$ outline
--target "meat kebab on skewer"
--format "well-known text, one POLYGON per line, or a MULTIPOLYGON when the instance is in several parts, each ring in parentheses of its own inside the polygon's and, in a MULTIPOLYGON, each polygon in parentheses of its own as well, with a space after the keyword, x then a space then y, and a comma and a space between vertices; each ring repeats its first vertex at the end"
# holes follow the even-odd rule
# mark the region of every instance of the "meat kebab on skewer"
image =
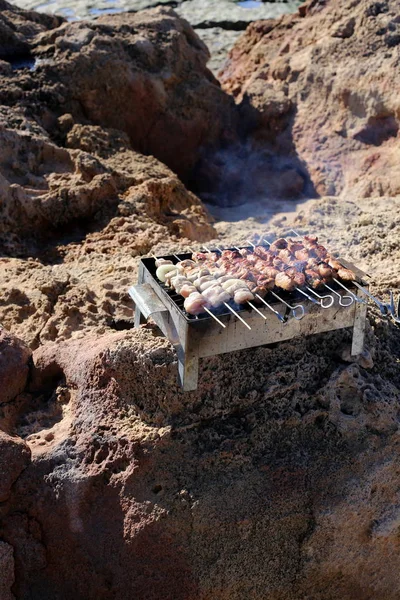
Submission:
MULTIPOLYGON (((218 262, 218 256, 213 253, 212 257, 201 255, 202 261, 200 266, 191 260, 181 261, 174 266, 178 267, 169 279, 170 285, 186 298, 184 305, 185 310, 191 314, 199 314, 208 305, 214 308, 224 305, 249 328, 248 324, 226 303, 232 299, 236 305, 248 304, 265 319, 265 315, 252 303, 259 288, 253 275, 247 272, 242 265, 234 265, 228 274, 228 269, 218 262), (205 262, 210 258, 212 262, 205 262)), ((280 314, 261 298, 260 299, 282 320, 283 318, 280 314)), ((167 277, 172 274, 168 272, 167 277)))

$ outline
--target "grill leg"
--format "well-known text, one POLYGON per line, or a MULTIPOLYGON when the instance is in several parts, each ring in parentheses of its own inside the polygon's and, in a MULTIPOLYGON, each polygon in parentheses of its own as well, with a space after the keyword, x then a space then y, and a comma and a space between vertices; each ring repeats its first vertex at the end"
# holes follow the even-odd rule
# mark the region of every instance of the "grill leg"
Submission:
POLYGON ((146 323, 147 321, 143 315, 138 307, 135 308, 134 321, 134 327, 137 328, 141 326, 139 325, 146 323))
MULTIPOLYGON (((367 306, 366 304, 357 303, 355 309, 355 314, 353 330, 353 334, 351 352, 351 356, 358 356, 363 352, 364 348, 364 343, 366 322, 367 306)), ((364 297, 364 296, 361 290, 358 289, 357 296, 364 297)))
POLYGON ((178 368, 181 384, 184 391, 193 391, 197 389, 198 385, 198 377, 199 361, 198 354, 194 350, 185 352, 181 349, 178 349, 178 368))
MULTIPOLYGON (((145 323, 148 321, 147 320, 140 311, 140 310, 136 305, 135 309, 134 318, 134 327, 136 328, 140 327, 140 325, 145 323)), ((138 284, 143 284, 145 281, 143 264, 141 262, 139 266, 138 277, 138 284)))

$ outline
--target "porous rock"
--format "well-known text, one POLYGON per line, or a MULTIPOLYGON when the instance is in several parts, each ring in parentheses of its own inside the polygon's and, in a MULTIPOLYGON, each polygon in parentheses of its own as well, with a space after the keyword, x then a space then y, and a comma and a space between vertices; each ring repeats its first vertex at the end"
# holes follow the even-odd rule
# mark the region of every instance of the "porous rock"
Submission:
MULTIPOLYGON (((291 600, 308 595, 332 599, 343 598, 362 599, 372 584, 384 600, 394 600, 399 589, 394 576, 398 554, 387 555, 385 545, 395 543, 397 515, 386 514, 380 495, 394 493, 395 475, 389 466, 396 458, 398 373, 390 384, 386 375, 394 372, 395 358, 387 354, 389 341, 368 332, 368 343, 376 355, 386 353, 385 369, 372 367, 368 372, 358 365, 344 365, 336 350, 350 340, 346 330, 283 343, 274 349, 258 348, 201 361, 199 390, 186 394, 178 387, 176 355, 169 342, 159 336, 154 325, 137 330, 45 345, 35 351, 31 395, 47 393, 62 380, 69 393, 62 415, 50 428, 46 419, 30 433, 25 431, 35 459, 17 483, 21 493, 16 505, 41 525, 40 539, 46 540, 46 562, 17 570, 17 592, 35 588, 41 596, 64 595, 62 578, 68 573, 69 593, 92 599, 118 591, 122 597, 148 598, 148 582, 153 581, 151 597, 155 599, 229 599, 260 598, 279 589, 278 599, 291 600), (356 537, 347 528, 345 505, 351 495, 355 528, 366 533, 356 537), (356 548, 357 560, 343 560, 336 539, 348 555, 356 548), (45 472, 46 492, 40 504, 33 502, 42 485, 45 472), (59 527, 68 522, 60 547, 59 527), (374 578, 374 564, 380 574, 379 583, 374 578), (320 575, 321 560, 327 576, 320 575), (51 506, 52 519, 45 518, 51 506), (264 568, 273 561, 275 569, 264 568), (107 565, 106 573, 98 565, 107 565)), ((17 536, 11 519, 4 530, 19 554, 32 536, 30 521, 19 522, 17 536)))
POLYGON ((31 356, 31 352, 27 346, 20 340, 5 330, 0 326, 0 405, 11 401, 20 393, 24 390, 29 374, 29 363, 31 356))
POLYGON ((22 471, 26 468, 30 461, 30 451, 27 445, 20 439, 12 437, 0 430, 0 503, 8 499, 12 486, 20 475, 22 471))
POLYGON ((15 600, 15 596, 11 593, 11 588, 14 582, 14 565, 13 550, 10 545, 0 541, 0 597, 4 600, 15 600))
MULTIPOLYGON (((232 99, 222 91, 218 82, 205 65, 210 57, 207 48, 187 22, 170 9, 161 7, 133 14, 103 16, 92 22, 70 23, 38 36, 34 50, 35 56, 43 59, 36 68, 33 86, 38 94, 45 88, 49 111, 46 117, 46 126, 57 127, 55 119, 63 113, 71 113, 76 121, 118 129, 127 134, 134 149, 144 154, 152 154, 184 179, 188 177, 204 146, 219 144, 221 140, 231 138, 234 133, 236 115, 232 99)), ((41 115, 30 98, 33 113, 43 122, 41 115)), ((24 103, 28 98, 22 97, 20 101, 24 103)))
POLYGON ((261 144, 272 143, 276 152, 297 156, 306 169, 318 195, 344 195, 349 192, 368 197, 399 194, 400 190, 400 172, 395 158, 399 151, 399 98, 396 92, 396 74, 399 69, 398 42, 399 38, 398 5, 396 0, 381 2, 343 0, 323 2, 311 0, 302 5, 297 14, 278 19, 254 22, 236 43, 220 75, 224 88, 235 96, 245 117, 255 130, 255 139, 261 144))
POLYGON ((11 61, 30 54, 30 44, 35 36, 44 31, 60 25, 63 21, 62 17, 38 13, 34 11, 25 11, 9 3, 5 0, 1 0, 0 5, 0 59, 11 60, 11 61))

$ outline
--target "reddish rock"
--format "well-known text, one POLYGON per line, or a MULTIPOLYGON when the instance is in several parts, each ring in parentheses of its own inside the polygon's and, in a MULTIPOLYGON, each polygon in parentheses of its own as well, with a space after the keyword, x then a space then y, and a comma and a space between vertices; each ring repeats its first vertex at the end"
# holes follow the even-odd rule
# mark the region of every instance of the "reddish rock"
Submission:
POLYGON ((116 593, 121 600, 149 598, 156 600, 244 600, 250 597, 262 600, 271 593, 281 600, 316 597, 332 600, 364 600, 370 588, 383 600, 394 600, 400 591, 396 580, 398 552, 387 553, 387 546, 397 548, 396 513, 388 512, 391 499, 397 499, 397 400, 400 383, 396 360, 386 353, 394 339, 368 335, 372 352, 386 357, 385 365, 365 371, 360 365, 343 365, 337 350, 350 340, 346 331, 283 343, 275 348, 258 348, 201 361, 199 391, 184 394, 177 384, 176 356, 170 344, 151 327, 44 346, 34 352, 35 369, 30 393, 45 394, 48 411, 38 412, 36 403, 24 414, 24 434, 34 456, 31 464, 18 481, 10 515, 1 523, 0 536, 14 546, 16 561, 16 594, 22 597, 34 589, 33 600, 53 596, 111 600, 116 593), (49 422, 50 404, 63 406, 57 419, 49 422), (374 568, 378 569, 379 579, 374 579, 374 568))
POLYGON ((20 340, 0 327, 0 405, 11 401, 20 393, 24 390, 27 380, 29 372, 29 363, 31 356, 31 352, 27 346, 20 340))
POLYGON ((10 104, 17 99, 21 108, 28 106, 30 114, 47 130, 52 132, 53 139, 64 139, 64 125, 56 119, 66 113, 71 114, 76 122, 118 129, 128 135, 133 148, 141 153, 154 155, 181 177, 187 178, 200 155, 203 146, 219 144, 221 140, 232 138, 236 118, 233 100, 222 91, 218 82, 206 66, 209 56, 207 48, 187 22, 169 8, 157 8, 133 14, 109 15, 90 21, 65 24, 37 37, 34 46, 30 48, 37 58, 43 59, 31 75, 24 73, 24 78, 30 80, 29 95, 15 85, 18 75, 12 79, 5 77, 0 94, 0 103, 10 104))
POLYGON ((252 23, 235 45, 220 76, 224 89, 235 96, 244 116, 255 131, 255 138, 260 146, 272 143, 276 153, 298 158, 308 172, 317 193, 323 195, 356 194, 369 197, 400 194, 400 171, 397 158, 399 151, 399 98, 396 78, 400 66, 398 50, 400 39, 397 0, 381 2, 343 0, 311 1, 301 7, 298 14, 277 19, 252 23))
POLYGON ((59 26, 64 20, 62 17, 23 10, 3 0, 0 0, 0 59, 11 60, 17 59, 21 56, 25 58, 30 54, 30 46, 35 36, 44 31, 59 26))
POLYGON ((15 600, 15 596, 11 593, 11 588, 14 583, 14 565, 13 550, 10 545, 0 541, 0 596, 1 600, 15 600))
POLYGON ((26 468, 30 461, 30 451, 27 445, 21 439, 12 437, 1 431, 0 432, 0 503, 8 499, 10 492, 12 486, 20 475, 22 471, 26 468))

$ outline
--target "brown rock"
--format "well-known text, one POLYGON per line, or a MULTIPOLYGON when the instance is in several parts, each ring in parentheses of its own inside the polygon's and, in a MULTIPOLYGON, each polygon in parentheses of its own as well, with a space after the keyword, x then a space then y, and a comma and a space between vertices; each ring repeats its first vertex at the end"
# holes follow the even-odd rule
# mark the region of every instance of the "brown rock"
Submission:
POLYGON ((15 596, 11 593, 11 588, 14 583, 14 565, 13 550, 11 546, 3 542, 0 542, 0 598, 3 600, 15 600, 15 596))
POLYGON ((397 195, 400 191, 400 172, 395 157, 398 152, 398 116, 400 107, 395 78, 399 68, 398 43, 398 4, 396 0, 375 3, 368 1, 341 0, 337 2, 308 2, 301 7, 297 15, 283 17, 276 21, 262 21, 251 24, 231 51, 229 59, 221 74, 224 89, 234 94, 246 117, 256 131, 256 137, 259 144, 273 141, 276 152, 298 157, 307 170, 316 192, 321 195, 344 195, 350 192, 363 196, 397 195))
POLYGON ((146 155, 151 154, 166 164, 181 177, 188 178, 203 146, 219 144, 221 139, 232 137, 236 116, 233 102, 221 89, 218 82, 206 67, 209 56, 208 50, 187 22, 180 18, 170 8, 159 8, 134 14, 103 16, 92 22, 65 24, 36 38, 34 56, 45 58, 31 75, 26 73, 20 77, 30 81, 29 94, 24 94, 23 89, 15 85, 16 78, 3 82, 0 103, 9 104, 18 97, 19 107, 29 106, 31 115, 56 138, 58 128, 61 140, 65 134, 65 125, 57 119, 67 112, 76 121, 120 130, 127 134, 134 149, 146 155))
MULTIPOLYGON (((399 591, 395 576, 398 553, 387 554, 387 544, 395 544, 397 513, 389 511, 390 498, 396 498, 396 430, 399 375, 395 357, 388 357, 384 366, 368 372, 355 365, 344 366, 337 359, 337 348, 350 339, 347 331, 283 343, 275 348, 260 348, 202 360, 199 391, 184 394, 177 385, 176 356, 170 344, 151 327, 44 346, 34 353, 35 367, 32 394, 48 393, 62 377, 70 396, 65 396, 62 414, 49 430, 47 415, 27 412, 24 419, 33 429, 23 428, 35 459, 18 482, 19 498, 13 508, 30 518, 7 517, 0 533, 11 541, 18 559, 16 592, 22 596, 29 589, 39 590, 36 597, 80 595, 90 600, 118 592, 122 599, 135 593, 138 600, 148 597, 148 582, 153 580, 152 599, 263 599, 271 592, 283 600, 294 600, 302 597, 362 600, 372 585, 381 599, 394 600, 399 591), (354 561, 342 559, 341 547, 349 558, 356 548, 354 561), (59 542, 60 527, 67 522, 61 546, 59 542), (374 567, 380 572, 379 582, 374 579, 374 567), (346 514, 354 527, 346 528, 346 514)), ((377 356, 386 352, 387 340, 372 336, 370 342, 377 356)))
POLYGON ((15 59, 21 56, 29 55, 30 51, 30 44, 36 35, 46 30, 59 26, 64 20, 64 18, 50 15, 37 13, 33 11, 25 11, 3 0, 0 1, 0 59, 15 59))
POLYGON ((30 452, 29 448, 21 439, 12 437, 1 431, 0 432, 0 502, 6 501, 10 495, 11 488, 22 472, 28 465, 30 461, 30 452))
POLYGON ((20 340, 9 333, 0 327, 0 405, 11 401, 20 393, 24 390, 28 378, 29 370, 29 363, 31 356, 31 352, 27 346, 20 340))
POLYGON ((105 213, 105 222, 112 215, 125 216, 134 214, 138 216, 146 215, 170 229, 172 233, 186 238, 203 240, 210 239, 213 233, 209 217, 197 198, 191 194, 171 171, 152 157, 145 157, 132 151, 127 136, 123 132, 96 127, 75 125, 68 134, 67 143, 70 149, 60 148, 51 142, 44 131, 34 122, 24 117, 16 124, 18 113, 8 109, 3 112, 4 124, 0 131, 0 137, 3 143, 0 153, 0 188, 2 192, 0 236, 9 243, 9 233, 28 235, 35 231, 36 236, 47 235, 68 224, 88 219, 105 213), (118 205, 121 195, 129 191, 125 199, 118 205), (33 135, 26 135, 27 129, 33 135), (153 178, 159 180, 151 184, 153 178))

